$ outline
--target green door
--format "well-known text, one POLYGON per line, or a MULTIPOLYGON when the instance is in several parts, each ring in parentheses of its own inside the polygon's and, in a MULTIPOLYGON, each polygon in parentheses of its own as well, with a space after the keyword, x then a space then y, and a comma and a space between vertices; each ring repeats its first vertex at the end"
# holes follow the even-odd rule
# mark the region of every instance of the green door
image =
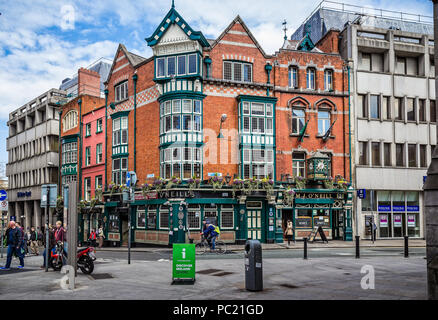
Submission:
POLYGON ((248 209, 247 212, 247 229, 248 233, 247 238, 249 239, 262 241, 262 210, 261 208, 259 209, 248 209))

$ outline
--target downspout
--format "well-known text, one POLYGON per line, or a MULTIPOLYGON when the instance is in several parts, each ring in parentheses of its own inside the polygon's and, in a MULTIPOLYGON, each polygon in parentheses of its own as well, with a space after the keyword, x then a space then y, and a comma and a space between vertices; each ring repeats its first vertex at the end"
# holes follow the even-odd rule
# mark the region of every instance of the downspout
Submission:
POLYGON ((79 184, 79 200, 81 200, 82 196, 82 99, 80 99, 78 100, 79 110, 79 151, 80 149, 79 158, 79 184))
POLYGON ((62 177, 61 178, 62 161, 61 142, 61 124, 62 108, 61 111, 58 111, 59 117, 59 128, 58 147, 59 158, 58 167, 58 196, 60 196, 62 195, 61 191, 62 181, 61 183, 62 177))
POLYGON ((136 122, 136 115, 137 101, 136 97, 137 91, 137 82, 138 78, 137 74, 134 74, 132 78, 134 82, 134 172, 136 172, 136 157, 137 153, 136 142, 136 129, 137 131, 136 122))
POLYGON ((349 179, 350 187, 352 184, 352 171, 351 173, 352 165, 352 157, 351 150, 352 152, 351 135, 351 109, 350 90, 350 67, 351 66, 347 65, 348 75, 348 119, 349 139, 349 179))
POLYGON ((107 111, 108 93, 109 92, 108 89, 106 89, 104 90, 105 98, 105 174, 104 189, 106 192, 107 188, 107 148, 107 111))

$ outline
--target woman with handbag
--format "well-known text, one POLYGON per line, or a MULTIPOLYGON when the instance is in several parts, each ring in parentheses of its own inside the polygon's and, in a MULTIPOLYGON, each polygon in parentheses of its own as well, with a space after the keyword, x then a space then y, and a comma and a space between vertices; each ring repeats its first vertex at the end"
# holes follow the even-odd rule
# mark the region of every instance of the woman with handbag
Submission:
POLYGON ((284 233, 288 241, 288 246, 290 245, 290 241, 292 240, 294 233, 293 225, 291 221, 289 220, 288 219, 286 229, 284 233))

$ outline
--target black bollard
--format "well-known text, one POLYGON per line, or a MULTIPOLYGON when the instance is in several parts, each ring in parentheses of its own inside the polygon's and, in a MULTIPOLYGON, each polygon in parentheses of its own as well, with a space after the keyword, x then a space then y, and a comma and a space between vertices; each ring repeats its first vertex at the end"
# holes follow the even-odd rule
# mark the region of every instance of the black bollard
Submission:
POLYGON ((408 236, 404 236, 404 257, 407 258, 409 257, 409 253, 408 240, 409 237, 408 236))
POLYGON ((304 257, 302 258, 307 259, 307 240, 309 239, 305 238, 304 239, 304 257))
POLYGON ((360 236, 355 236, 356 242, 356 258, 360 258, 360 248, 359 244, 360 236))

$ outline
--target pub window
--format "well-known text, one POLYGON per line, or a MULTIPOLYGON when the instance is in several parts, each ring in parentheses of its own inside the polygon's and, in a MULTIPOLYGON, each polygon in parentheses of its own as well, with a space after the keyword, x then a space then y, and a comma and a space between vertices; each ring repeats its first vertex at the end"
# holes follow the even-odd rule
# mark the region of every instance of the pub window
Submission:
POLYGON ((147 208, 147 228, 150 229, 156 229, 157 208, 157 205, 149 205, 147 208))
POLYGON ((119 216, 116 214, 109 214, 109 222, 108 231, 114 233, 118 233, 119 231, 119 216))
POLYGON ((221 220, 220 218, 221 223, 220 227, 226 229, 230 228, 234 228, 234 212, 233 205, 222 205, 221 210, 221 220))
POLYGON ((325 110, 319 110, 318 113, 318 134, 321 135, 325 135, 330 126, 330 112, 325 110))
POLYGON ((306 154, 303 152, 293 152, 292 156, 293 164, 292 162, 293 172, 293 176, 296 177, 305 177, 306 154))
POLYGON ((292 133, 295 134, 299 134, 302 130, 304 128, 305 122, 305 110, 300 106, 293 106, 292 109, 292 133))
POLYGON ((296 67, 290 67, 289 70, 289 88, 298 88, 298 68, 296 67))
POLYGON ((404 144, 396 144, 396 166, 401 167, 405 167, 405 157, 404 148, 405 150, 404 144))
POLYGON ((159 228, 162 229, 168 229, 169 227, 169 207, 167 206, 162 205, 161 207, 160 205, 159 216, 160 214, 159 228))
POLYGON ((359 165, 368 165, 368 142, 359 142, 359 165))
POLYGON ((115 86, 115 101, 118 102, 124 100, 126 100, 128 97, 128 81, 125 81, 115 86))
POLYGON ((137 228, 146 228, 146 211, 144 206, 139 206, 137 210, 137 228))
POLYGON ((331 70, 325 70, 324 73, 324 89, 327 91, 332 91, 333 89, 333 71, 331 70))
POLYGON ((205 205, 204 208, 204 219, 217 226, 217 220, 218 216, 217 207, 215 204, 211 204, 209 205, 205 205))
POLYGON ((408 166, 411 167, 417 167, 417 148, 416 144, 408 144, 408 166))
POLYGON ((314 68, 307 68, 306 76, 307 84, 307 89, 310 89, 315 90, 315 82, 316 72, 314 68))
POLYGON ((189 205, 188 208, 187 215, 188 221, 188 225, 189 229, 195 229, 199 230, 201 227, 201 218, 200 220, 201 213, 200 206, 198 205, 189 205))

